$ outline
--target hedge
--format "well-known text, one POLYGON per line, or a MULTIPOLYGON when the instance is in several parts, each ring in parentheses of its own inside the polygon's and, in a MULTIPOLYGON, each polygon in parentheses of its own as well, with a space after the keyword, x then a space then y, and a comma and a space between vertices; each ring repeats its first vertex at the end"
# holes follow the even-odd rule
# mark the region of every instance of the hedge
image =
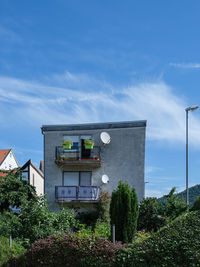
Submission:
POLYGON ((68 266, 73 267, 96 266, 100 267, 107 266, 115 266, 115 262, 118 252, 122 250, 124 246, 120 243, 113 244, 109 241, 105 239, 99 239, 94 237, 88 238, 78 234, 59 234, 61 235, 51 236, 46 239, 41 239, 35 242, 29 250, 22 256, 17 259, 11 259, 5 266, 18 266, 22 267, 24 266, 33 267, 37 266, 38 267, 68 266))
POLYGON ((130 267, 139 266, 143 267, 172 266, 190 267, 195 266, 195 267, 200 266, 200 211, 192 212, 180 216, 171 223, 164 227, 159 231, 148 238, 142 242, 131 246, 124 252, 120 253, 118 258, 118 262, 119 266, 125 266, 130 267))

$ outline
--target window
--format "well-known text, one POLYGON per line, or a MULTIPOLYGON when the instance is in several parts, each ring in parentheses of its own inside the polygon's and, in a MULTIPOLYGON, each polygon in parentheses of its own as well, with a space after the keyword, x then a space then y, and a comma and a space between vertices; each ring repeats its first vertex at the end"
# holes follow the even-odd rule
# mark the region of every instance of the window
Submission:
POLYGON ((30 180, 29 179, 29 171, 27 166, 22 172, 21 175, 21 180, 26 181, 30 180))
POLYGON ((66 186, 91 186, 91 172, 64 172, 63 175, 63 185, 66 186))
POLYGON ((33 186, 35 186, 35 179, 34 174, 32 175, 33 181, 33 186))

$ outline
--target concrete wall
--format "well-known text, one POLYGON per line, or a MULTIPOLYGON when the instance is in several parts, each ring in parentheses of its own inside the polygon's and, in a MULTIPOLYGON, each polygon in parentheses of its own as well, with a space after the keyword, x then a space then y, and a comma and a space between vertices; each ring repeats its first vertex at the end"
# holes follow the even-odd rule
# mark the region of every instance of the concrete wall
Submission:
POLYGON ((128 128, 101 129, 87 130, 63 131, 44 131, 44 143, 45 151, 44 155, 45 175, 45 191, 50 208, 57 213, 60 207, 59 204, 55 202, 55 186, 62 186, 62 175, 63 171, 92 171, 92 186, 100 186, 102 189, 110 192, 117 187, 120 180, 128 182, 130 186, 134 185, 140 202, 144 196, 144 171, 145 149, 145 127, 130 127, 128 128), (92 135, 96 146, 101 146, 101 155, 102 167, 92 168, 89 166, 74 167, 66 166, 62 168, 55 163, 55 146, 62 146, 63 135, 92 135), (103 145, 100 139, 100 134, 103 130, 109 133, 111 137, 111 142, 107 145, 103 145), (107 174, 111 181, 107 184, 102 184, 101 178, 103 174, 107 174))

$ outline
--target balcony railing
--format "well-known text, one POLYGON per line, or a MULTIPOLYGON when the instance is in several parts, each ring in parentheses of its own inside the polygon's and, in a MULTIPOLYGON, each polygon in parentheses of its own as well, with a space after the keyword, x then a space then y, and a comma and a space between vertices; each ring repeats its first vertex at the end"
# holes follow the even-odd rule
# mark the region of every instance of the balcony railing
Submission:
POLYGON ((62 146, 58 146, 56 147, 55 156, 55 162, 60 165, 66 164, 71 165, 77 164, 82 165, 88 164, 93 165, 99 166, 100 164, 100 147, 98 146, 94 146, 93 149, 84 150, 80 147, 77 147, 76 149, 64 150, 62 146))
POLYGON ((99 198, 99 187, 93 186, 56 186, 55 189, 55 197, 57 201, 97 201, 99 198))

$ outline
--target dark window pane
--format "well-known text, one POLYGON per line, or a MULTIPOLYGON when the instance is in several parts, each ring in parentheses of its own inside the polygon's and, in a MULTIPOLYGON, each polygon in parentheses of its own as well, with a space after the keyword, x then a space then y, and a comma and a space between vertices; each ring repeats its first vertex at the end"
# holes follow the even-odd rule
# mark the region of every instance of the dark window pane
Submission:
POLYGON ((80 186, 91 186, 91 172, 80 172, 80 186))

